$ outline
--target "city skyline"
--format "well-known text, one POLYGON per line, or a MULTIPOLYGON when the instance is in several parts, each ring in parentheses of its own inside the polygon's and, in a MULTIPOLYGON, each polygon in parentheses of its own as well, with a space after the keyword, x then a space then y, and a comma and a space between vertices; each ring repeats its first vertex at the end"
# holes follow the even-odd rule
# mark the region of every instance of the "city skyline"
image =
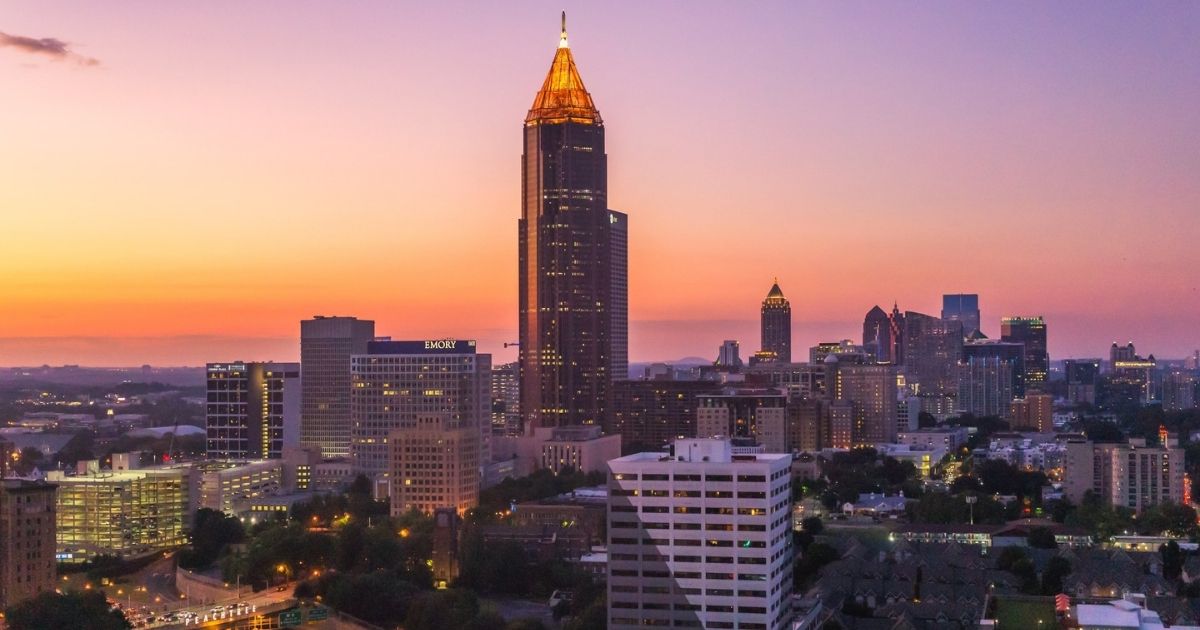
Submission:
MULTIPOLYGON (((679 5, 625 6, 619 12, 567 6, 573 46, 611 131, 609 206, 637 216, 629 242, 630 360, 712 357, 723 338, 755 345, 762 288, 775 275, 789 288, 795 349, 858 335, 863 315, 875 303, 935 313, 942 293, 979 293, 984 333, 997 339, 1002 315, 1045 315, 1051 359, 1104 356, 1111 341, 1129 341, 1162 358, 1183 357, 1198 345, 1196 267, 1197 156, 1200 46, 1186 29, 1200 10, 1186 4, 1145 12, 1110 4, 1087 13, 1027 4, 1002 8, 884 8, 866 20, 850 9, 773 5, 748 14, 712 4, 686 15, 679 5), (642 71, 646 58, 672 67, 670 75, 642 71), (775 120, 769 135, 746 122, 775 120)), ((12 243, 0 255, 0 364, 201 365, 213 358, 289 361, 299 357, 297 321, 318 314, 356 315, 397 336, 473 338, 501 364, 516 357, 501 345, 518 337, 512 219, 520 210, 517 116, 526 110, 557 33, 558 6, 484 7, 347 9, 336 13, 303 4, 291 13, 263 4, 230 21, 217 9, 155 7, 127 20, 121 8, 96 15, 64 4, 0 17, 0 81, 19 84, 0 132, 22 150, 0 155, 0 170, 14 178, 0 192, 12 243), (424 273, 446 239, 463 246, 462 264, 424 273)))

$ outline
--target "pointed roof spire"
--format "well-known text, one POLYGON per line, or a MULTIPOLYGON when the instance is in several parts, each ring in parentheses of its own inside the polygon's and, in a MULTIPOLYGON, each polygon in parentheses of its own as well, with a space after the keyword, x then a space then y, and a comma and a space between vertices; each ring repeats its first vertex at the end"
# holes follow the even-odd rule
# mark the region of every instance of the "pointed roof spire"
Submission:
POLYGON ((781 290, 779 286, 777 276, 767 296, 767 299, 784 299, 784 295, 781 290))
POLYGON ((601 117, 584 85, 577 69, 567 41, 565 15, 565 10, 562 14, 562 21, 559 45, 549 72, 531 107, 525 120, 526 126, 569 122, 599 125, 603 124, 601 117))

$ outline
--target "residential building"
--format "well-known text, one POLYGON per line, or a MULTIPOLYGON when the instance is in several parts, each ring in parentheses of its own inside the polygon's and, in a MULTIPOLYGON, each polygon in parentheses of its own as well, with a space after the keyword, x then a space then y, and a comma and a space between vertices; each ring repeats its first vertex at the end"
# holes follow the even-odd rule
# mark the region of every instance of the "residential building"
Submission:
POLYGON ((1163 410, 1182 411, 1197 408, 1197 392, 1200 381, 1194 371, 1175 368, 1163 375, 1162 388, 1162 394, 1163 410))
POLYGON ((1049 357, 1047 349, 1047 330, 1045 320, 1040 316, 1027 317, 1012 316, 1001 318, 1001 341, 1019 343, 1023 344, 1025 352, 1024 361, 1025 377, 1024 384, 1025 389, 1036 389, 1040 390, 1045 388, 1049 369, 1049 357))
POLYGON ((713 393, 720 390, 719 384, 711 381, 689 380, 618 380, 613 383, 613 408, 612 421, 605 429, 608 433, 620 435, 623 444, 641 444, 648 450, 668 445, 677 439, 696 435, 696 412, 700 395, 713 393))
POLYGON ((323 457, 329 458, 350 456, 352 426, 351 415, 351 356, 365 353, 369 342, 374 336, 374 322, 350 317, 334 317, 319 316, 301 322, 301 443, 320 447, 323 457))
POLYGON ((957 398, 958 410, 962 413, 980 417, 996 417, 1006 420, 1010 413, 1010 406, 1013 400, 1013 367, 1010 361, 994 357, 967 357, 959 366, 959 380, 957 398))
POLYGON ((790 518, 791 502, 790 454, 736 455, 728 439, 691 439, 676 441, 671 457, 655 452, 630 455, 609 461, 608 628, 618 630, 655 626, 715 628, 755 628, 779 630, 788 626, 793 578, 790 518))
POLYGON ((56 486, 45 482, 11 478, 0 478, 0 611, 45 592, 55 590, 56 564, 56 486))
MULTIPOLYGON (((852 404, 853 416, 850 442, 852 446, 867 446, 875 443, 894 442, 898 430, 897 383, 896 367, 888 365, 845 364, 830 355, 826 363, 835 367, 832 390, 833 400, 852 404)), ((835 409, 831 408, 831 420, 838 417, 835 409)), ((832 429, 834 436, 839 432, 832 429)))
POLYGON ((396 341, 379 339, 368 343, 365 352, 352 356, 350 369, 351 377, 352 459, 356 471, 372 477, 386 477, 391 467, 388 440, 394 431, 417 427, 421 420, 438 417, 448 429, 470 429, 480 433, 480 439, 470 443, 479 451, 470 457, 481 465, 490 462, 490 446, 492 437, 491 406, 491 355, 477 353, 475 340, 444 340, 396 341))
POLYGON ((525 118, 522 161, 522 213, 519 223, 519 329, 522 409, 528 434, 535 428, 605 423, 610 412, 610 385, 614 377, 628 378, 614 362, 628 355, 625 347, 613 349, 625 341, 627 297, 625 293, 627 217, 607 208, 607 163, 604 122, 581 78, 566 39, 565 24, 552 65, 525 118))
POLYGON ((718 393, 701 394, 696 412, 696 438, 725 437, 754 438, 770 452, 787 452, 784 441, 787 397, 779 390, 771 389, 728 388, 718 393))
POLYGON ((280 458, 285 447, 300 444, 301 383, 299 363, 279 363, 233 362, 229 363, 209 363, 206 367, 206 407, 207 457, 218 459, 245 459, 280 458))
POLYGON ((1125 443, 1109 444, 1086 441, 1071 441, 1066 444, 1063 490, 1068 498, 1077 504, 1081 502, 1086 492, 1091 491, 1108 504, 1117 507, 1124 507, 1139 512, 1148 507, 1166 502, 1181 503, 1184 495, 1184 452, 1175 436, 1168 436, 1161 445, 1148 445, 1144 438, 1131 438, 1125 443))
POLYGON ((1012 429, 1029 429, 1041 432, 1048 432, 1053 430, 1053 395, 1035 391, 1030 391, 1022 398, 1012 400, 1008 418, 1012 429))
POLYGON ((492 434, 497 435, 519 436, 523 433, 520 405, 520 375, 518 363, 513 362, 493 367, 491 379, 491 414, 492 434))
POLYGON ((783 294, 776 279, 761 306, 761 350, 772 354, 776 361, 783 363, 791 363, 791 312, 790 303, 783 294))

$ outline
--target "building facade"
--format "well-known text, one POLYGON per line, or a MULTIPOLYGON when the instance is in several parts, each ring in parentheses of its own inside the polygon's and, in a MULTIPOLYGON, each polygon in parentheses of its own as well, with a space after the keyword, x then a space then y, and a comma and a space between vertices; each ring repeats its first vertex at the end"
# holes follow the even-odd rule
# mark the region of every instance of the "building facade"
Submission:
POLYGON ((378 340, 369 342, 365 353, 353 356, 350 364, 352 435, 352 459, 356 471, 374 477, 386 477, 391 469, 391 458, 388 439, 396 431, 425 426, 421 421, 438 417, 445 428, 471 430, 479 434, 479 439, 470 444, 479 451, 471 457, 476 462, 489 462, 492 430, 491 411, 491 355, 477 353, 474 340, 440 340, 402 341, 378 340))
POLYGON ((1012 400, 1010 407, 1009 418, 1010 426, 1014 429, 1034 430, 1040 432, 1048 432, 1053 430, 1053 395, 1045 393, 1030 391, 1022 398, 1012 400))
POLYGON ((300 363, 270 363, 234 362, 229 363, 209 363, 206 367, 206 405, 207 457, 217 459, 253 459, 281 457, 284 447, 299 444, 301 394, 300 363))
POLYGON ((1025 376, 1024 386, 1027 390, 1032 389, 1040 390, 1045 388, 1049 369, 1049 357, 1047 347, 1047 331, 1044 319, 1040 316, 1027 317, 1012 316, 1001 318, 1001 341, 1024 344, 1025 356, 1024 360, 1025 376))
POLYGON ((192 516, 194 483, 191 466, 170 466, 101 470, 95 460, 80 462, 78 474, 68 475, 63 471, 48 471, 47 480, 58 486, 56 501, 56 547, 59 561, 67 563, 83 562, 97 555, 109 555, 130 558, 185 544, 192 516))
POLYGON ((904 349, 904 369, 907 383, 916 387, 917 394, 924 398, 950 398, 956 395, 958 384, 958 365, 963 353, 963 341, 962 322, 937 318, 915 312, 907 312, 905 316, 904 349))
POLYGON ((773 354, 776 361, 783 363, 791 363, 791 312, 790 303, 783 294, 776 280, 762 303, 760 315, 761 347, 762 351, 773 354))
POLYGON ((497 435, 517 436, 523 434, 520 404, 520 372, 518 363, 514 362, 492 367, 491 394, 492 405, 491 412, 492 434, 497 435))
MULTIPOLYGON (((844 364, 837 361, 832 391, 834 400, 852 406, 852 425, 849 437, 852 446, 868 446, 873 444, 894 442, 898 431, 898 393, 896 367, 888 365, 844 364)), ((845 431, 843 425, 831 430, 835 443, 844 444, 845 431)), ((841 408, 833 408, 831 412, 831 420, 842 420, 841 408)))
POLYGON ((1067 399, 1070 403, 1094 405, 1097 401, 1097 388, 1100 378, 1100 359, 1072 359, 1063 361, 1065 378, 1067 385, 1067 399))
POLYGON ((700 395, 713 393, 719 389, 719 385, 711 381, 662 379, 658 380, 618 380, 613 383, 614 398, 612 420, 606 428, 607 433, 620 435, 623 443, 643 445, 648 450, 668 445, 676 439, 696 436, 696 413, 700 395))
POLYGON ((943 304, 941 312, 941 319, 961 322, 964 336, 969 337, 976 333, 981 332, 981 323, 978 294, 944 294, 943 299, 943 304))
POLYGON ((626 357, 626 310, 624 245, 627 239, 627 216, 608 210, 604 123, 580 77, 567 41, 565 25, 549 72, 526 117, 522 161, 522 215, 519 221, 519 328, 522 413, 526 420, 526 434, 535 427, 602 424, 610 412, 612 379, 621 366, 614 363, 626 357))
POLYGON ((1113 507, 1124 507, 1139 512, 1148 507, 1168 502, 1181 504, 1184 496, 1184 451, 1175 437, 1169 437, 1160 445, 1148 445, 1145 439, 1130 439, 1125 444, 1104 444, 1087 441, 1073 441, 1066 444, 1063 487, 1064 495, 1077 504, 1083 500, 1084 494, 1090 491, 1113 507))
POLYGON ((1012 382, 1014 372, 1012 362, 996 357, 967 357, 959 366, 959 382, 957 398, 958 411, 978 417, 996 417, 1007 420, 1010 413, 1010 407, 1014 397, 1014 390, 1012 382))
POLYGON ((735 455, 729 440, 693 439, 676 441, 671 458, 656 452, 631 455, 610 461, 608 544, 608 627, 615 630, 657 626, 669 627, 782 629, 788 625, 792 587, 791 504, 790 454, 735 455))
POLYGON ((0 479, 0 611, 45 592, 52 592, 55 588, 56 566, 56 487, 49 483, 19 479, 0 479))
POLYGON ((319 446, 325 458, 344 457, 350 455, 351 433, 351 390, 350 373, 351 355, 365 354, 368 342, 374 337, 374 322, 350 317, 319 317, 301 322, 301 443, 319 446))
POLYGON ((461 515, 478 504, 480 481, 479 441, 481 436, 478 427, 462 426, 454 423, 443 414, 418 417, 415 426, 391 431, 387 444, 391 453, 389 477, 390 481, 391 513, 395 517, 415 509, 430 515, 440 508, 449 508, 461 515))

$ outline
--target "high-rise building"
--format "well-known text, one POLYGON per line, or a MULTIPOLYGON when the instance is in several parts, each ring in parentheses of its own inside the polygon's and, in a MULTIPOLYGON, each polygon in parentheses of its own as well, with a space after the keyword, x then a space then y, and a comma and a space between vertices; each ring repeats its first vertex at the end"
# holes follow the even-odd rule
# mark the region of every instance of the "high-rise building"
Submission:
POLYGON ((56 565, 56 486, 47 482, 5 478, 0 480, 0 611, 45 592, 52 592, 55 587, 56 565))
POLYGON ((1184 494, 1184 452, 1175 436, 1168 436, 1161 445, 1149 446, 1144 438, 1130 438, 1126 444, 1105 444, 1086 441, 1074 441, 1066 443, 1063 488, 1064 494, 1076 504, 1081 503, 1086 492, 1091 491, 1110 506, 1127 508, 1139 512, 1148 507, 1168 502, 1181 504, 1184 494))
POLYGON ((374 336, 374 322, 350 317, 332 317, 318 316, 313 319, 301 321, 301 443, 319 446, 325 458, 344 457, 350 454, 351 432, 351 386, 350 367, 352 355, 366 353, 367 344, 374 336))
MULTIPOLYGON (((891 365, 876 365, 845 363, 838 361, 835 365, 832 390, 833 400, 851 404, 853 416, 850 437, 852 446, 868 446, 880 443, 894 442, 898 431, 898 392, 896 367, 891 365)), ((837 413, 841 409, 830 409, 834 420, 841 418, 837 413)), ((842 430, 833 428, 831 434, 841 436, 842 430)), ((842 441, 840 436, 834 441, 842 441)))
POLYGON ((959 367, 960 372, 957 399, 958 408, 960 412, 978 417, 996 417, 1004 419, 1008 418, 1013 397, 1013 369, 1011 360, 994 357, 966 357, 959 367))
POLYGON ((611 360, 610 376, 613 380, 630 378, 628 356, 628 214, 609 209, 610 248, 609 252, 611 276, 610 282, 611 360))
POLYGON ((622 442, 627 445, 641 445, 644 450, 651 450, 671 444, 676 439, 696 436, 696 411, 698 404, 698 396, 716 392, 720 386, 712 381, 688 380, 665 380, 614 380, 614 399, 612 421, 605 429, 609 434, 620 434, 622 442))
POLYGON ((300 363, 273 363, 233 362, 206 364, 206 406, 207 456, 214 459, 248 459, 281 458, 284 447, 299 444, 301 395, 300 363))
POLYGON ((1041 432, 1048 432, 1053 430, 1053 395, 1036 391, 1029 391, 1024 397, 1012 400, 1010 407, 1009 419, 1010 425, 1013 429, 1026 429, 1041 432))
POLYGON ((892 332, 892 321, 888 314, 876 304, 867 314, 864 319, 862 339, 862 345, 866 350, 877 362, 884 363, 892 362, 893 355, 892 332))
POLYGON ((1045 322, 1042 316, 1024 317, 1011 316, 1002 318, 1001 325, 1001 340, 1007 342, 1023 343, 1025 351, 1025 389, 1045 389, 1049 368, 1049 358, 1047 348, 1047 331, 1045 322))
POLYGON ((964 341, 961 322, 937 318, 912 311, 905 313, 904 350, 904 370, 907 383, 916 386, 918 394, 923 398, 949 398, 956 395, 958 382, 957 366, 962 357, 964 341))
POLYGON ((778 361, 784 363, 791 363, 791 312, 790 303, 783 294, 776 279, 761 306, 761 349, 765 352, 773 353, 778 361))
POLYGON ((1110 351, 1110 359, 1109 363, 1111 368, 1119 361, 1132 361, 1138 358, 1133 341, 1129 341, 1126 346, 1120 346, 1115 342, 1113 342, 1110 351))
POLYGON ((351 357, 351 376, 352 458, 356 471, 378 478, 386 477, 390 469, 389 436, 404 430, 432 426, 422 420, 439 417, 443 422, 439 425, 447 430, 471 430, 478 434, 478 439, 462 444, 479 450, 470 458, 477 464, 490 462, 491 420, 491 355, 477 353, 474 340, 441 340, 403 341, 379 340, 368 342, 366 352, 351 357))
POLYGON ((691 439, 677 441, 669 458, 658 452, 639 453, 611 460, 608 505, 608 627, 615 630, 651 627, 744 628, 780 630, 788 625, 793 578, 790 522, 791 454, 737 455, 729 440, 691 439))
POLYGON ((829 401, 816 398, 802 398, 789 401, 786 408, 787 417, 786 432, 786 451, 815 452, 829 446, 831 410, 829 401))
POLYGON ((874 357, 865 347, 854 344, 849 338, 836 342, 821 342, 809 348, 809 364, 818 365, 823 363, 827 357, 834 356, 840 361, 848 360, 860 363, 873 362, 874 357))
POLYGON ((963 346, 963 359, 980 358, 995 358, 1007 362, 1013 372, 1011 378, 1013 396, 1017 397, 1024 396, 1025 390, 1024 346, 1020 343, 983 339, 968 339, 963 346))
POLYGON ((1163 410, 1178 411, 1190 410, 1197 408, 1197 391, 1199 379, 1193 371, 1181 369, 1172 369, 1163 375, 1162 392, 1163 410))
POLYGON ((604 423, 609 413, 615 362, 628 355, 624 347, 614 357, 614 345, 626 328, 624 283, 627 261, 615 248, 624 245, 627 239, 626 216, 607 209, 607 172, 603 121, 580 77, 567 41, 565 26, 551 68, 526 117, 522 161, 522 215, 519 221, 519 314, 522 411, 527 434, 537 427, 604 423))
POLYGON ((1097 401, 1097 386, 1100 379, 1100 359, 1070 359, 1063 362, 1065 378, 1067 385, 1067 400, 1074 404, 1085 404, 1094 405, 1097 401))
POLYGON ((520 403, 520 396, 519 363, 514 362, 493 367, 491 383, 491 392, 492 408, 491 413, 492 431, 494 435, 518 436, 522 434, 520 403))
POLYGON ((718 355, 715 365, 721 367, 735 369, 741 368, 743 364, 740 355, 740 349, 738 341, 734 340, 725 340, 719 348, 718 355))
POLYGON ((981 322, 978 298, 978 294, 944 294, 941 315, 942 319, 962 322, 963 335, 969 337, 975 333, 981 332, 980 323, 981 322))
POLYGON ((729 388, 718 393, 702 394, 698 397, 698 405, 696 411, 696 437, 708 438, 717 437, 754 438, 769 452, 786 452, 785 438, 786 428, 786 396, 778 390, 768 389, 762 390, 729 388))
POLYGON ((478 426, 467 426, 456 423, 445 413, 419 414, 414 426, 392 430, 385 445, 390 451, 389 473, 391 514, 397 517, 413 509, 429 514, 440 508, 452 508, 460 515, 477 505, 481 480, 480 433, 478 426))

